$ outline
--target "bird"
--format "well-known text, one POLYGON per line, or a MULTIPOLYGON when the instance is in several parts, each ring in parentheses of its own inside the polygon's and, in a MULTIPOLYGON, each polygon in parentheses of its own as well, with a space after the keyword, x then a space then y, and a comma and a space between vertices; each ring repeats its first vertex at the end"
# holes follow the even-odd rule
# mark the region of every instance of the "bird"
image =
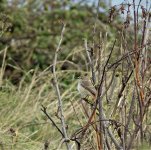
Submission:
POLYGON ((88 76, 83 76, 79 77, 77 88, 77 89, 79 92, 81 96, 81 98, 92 97, 94 99, 95 99, 97 91, 96 90, 93 84, 92 83, 92 82, 88 76))

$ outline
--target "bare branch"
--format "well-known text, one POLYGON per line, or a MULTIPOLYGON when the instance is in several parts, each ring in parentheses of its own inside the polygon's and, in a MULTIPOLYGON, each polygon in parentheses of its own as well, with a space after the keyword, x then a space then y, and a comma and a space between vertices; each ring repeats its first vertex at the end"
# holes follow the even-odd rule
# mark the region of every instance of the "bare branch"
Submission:
POLYGON ((51 118, 47 112, 47 108, 42 105, 41 111, 42 109, 42 111, 47 117, 55 127, 59 132, 62 136, 64 139, 64 135, 60 129, 56 124, 52 118, 51 118))
POLYGON ((54 84, 56 91, 56 93, 58 97, 58 109, 60 113, 60 117, 62 126, 62 131, 64 135, 65 140, 64 140, 66 144, 67 149, 69 150, 71 149, 69 143, 69 139, 67 134, 65 121, 63 113, 63 106, 60 92, 58 83, 57 79, 56 70, 56 65, 57 61, 58 53, 60 50, 61 45, 63 38, 63 37, 65 30, 66 24, 62 23, 63 26, 62 29, 60 40, 57 47, 54 58, 53 67, 54 84))

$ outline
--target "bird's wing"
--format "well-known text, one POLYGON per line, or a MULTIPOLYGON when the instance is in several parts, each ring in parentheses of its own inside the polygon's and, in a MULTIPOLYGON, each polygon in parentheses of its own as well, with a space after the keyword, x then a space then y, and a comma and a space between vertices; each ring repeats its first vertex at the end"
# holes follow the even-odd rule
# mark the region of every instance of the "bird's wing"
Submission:
POLYGON ((96 90, 93 85, 89 83, 88 84, 84 83, 89 81, 85 81, 81 83, 81 87, 82 86, 89 92, 94 96, 96 96, 96 90))

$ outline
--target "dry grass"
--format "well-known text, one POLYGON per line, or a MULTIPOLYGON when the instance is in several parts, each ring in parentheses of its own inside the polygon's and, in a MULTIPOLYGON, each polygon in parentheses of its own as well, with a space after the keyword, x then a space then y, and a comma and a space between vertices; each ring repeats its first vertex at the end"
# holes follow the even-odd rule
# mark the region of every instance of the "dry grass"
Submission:
MULTIPOLYGON (((1 149, 9 150, 11 149, 18 150, 23 149, 25 150, 29 149, 36 150, 41 150, 44 146, 45 142, 48 141, 51 149, 56 149, 59 145, 57 144, 61 143, 61 136, 48 120, 41 110, 41 104, 48 107, 47 108, 50 115, 61 129, 60 122, 56 115, 57 111, 57 97, 54 90, 53 86, 51 82, 52 78, 52 74, 50 71, 51 66, 45 70, 39 73, 38 69, 31 70, 24 75, 20 81, 19 85, 15 86, 10 83, 9 80, 3 79, 0 94, 1 103, 0 104, 0 143, 1 149)), ((68 61, 72 69, 68 70, 62 70, 58 69, 63 65, 66 60, 57 63, 58 67, 57 74, 59 82, 59 86, 61 90, 61 96, 63 100, 64 112, 65 119, 69 127, 68 133, 70 134, 81 126, 76 118, 78 117, 83 125, 87 118, 84 119, 83 111, 79 104, 80 99, 76 89, 77 81, 76 74, 82 72, 77 64, 68 61)), ((79 51, 75 52, 74 51, 66 57, 72 57, 76 58, 76 53, 79 53, 79 51)), ((2 67, 1 75, 4 73, 4 67, 2 67)))
MULTIPOLYGON (((51 65, 43 71, 39 71, 39 69, 35 67, 34 69, 27 72, 23 71, 24 73, 17 86, 12 84, 9 79, 4 79, 5 67, 7 63, 6 59, 7 53, 7 47, 0 54, 3 54, 3 59, 0 71, 0 145, 0 149, 5 150, 47 150, 47 144, 50 150, 61 150, 66 149, 65 145, 60 134, 47 117, 41 112, 42 105, 46 107, 48 113, 60 129, 62 128, 59 117, 57 113, 58 109, 58 101, 53 82, 52 65, 51 65)), ((102 101, 103 108, 102 109, 108 122, 112 120, 108 126, 109 127, 104 127, 104 139, 109 141, 111 144, 111 149, 115 149, 115 146, 110 138, 106 133, 108 128, 111 130, 118 144, 122 144, 121 135, 124 135, 126 123, 130 116, 130 121, 128 124, 128 132, 133 133, 136 127, 137 129, 136 121, 143 123, 143 132, 146 137, 145 142, 149 142, 150 138, 150 117, 151 109, 146 105, 146 110, 144 117, 140 122, 139 110, 142 107, 139 107, 139 89, 136 84, 135 75, 136 74, 140 75, 141 71, 134 72, 134 73, 126 83, 126 81, 130 73, 136 70, 133 63, 133 58, 130 54, 133 45, 129 45, 124 50, 124 41, 121 40, 115 47, 114 53, 106 67, 108 67, 119 59, 126 56, 120 63, 115 63, 118 67, 105 68, 104 71, 105 75, 103 81, 102 95, 98 96, 102 101), (133 115, 131 117, 130 106, 133 106, 133 115), (135 99, 135 105, 131 105, 131 101, 135 99), (114 108, 118 109, 113 113, 114 108), (122 91, 122 86, 124 86, 124 90, 122 91), (112 74, 114 78, 112 82, 112 74), (118 131, 122 132, 119 135, 118 131)), ((90 117, 91 111, 89 104, 85 103, 84 104, 89 116, 87 116, 82 106, 81 98, 77 90, 77 77, 82 74, 91 73, 90 64, 88 60, 84 46, 80 47, 77 46, 68 54, 64 60, 60 60, 56 62, 56 74, 63 104, 62 108, 63 108, 64 115, 67 126, 67 130, 69 137, 79 129, 85 125, 90 117)), ((93 50, 100 50, 98 47, 100 46, 101 48, 101 55, 94 51, 94 58, 96 58, 94 61, 98 63, 94 68, 99 72, 96 68, 100 68, 100 75, 96 74, 98 81, 95 85, 99 86, 100 79, 103 75, 103 68, 105 64, 112 46, 112 40, 108 43, 107 36, 103 38, 100 36, 98 41, 93 41, 90 45, 93 50), (98 60, 100 55, 100 62, 95 61, 98 60), (100 44, 99 46, 95 45, 100 44)), ((85 135, 81 144, 82 149, 97 149, 97 143, 94 129, 90 126, 85 135)), ((150 93, 150 68, 148 67, 146 70, 143 83, 146 99, 147 101, 149 98, 148 93, 150 93)), ((136 146, 135 150, 140 148, 141 137, 139 132, 132 146, 136 146)), ((128 140, 132 137, 131 134, 126 134, 127 140, 125 144, 129 144, 128 140)), ((71 141, 72 149, 76 149, 75 142, 71 141)), ((144 149, 149 149, 148 143, 146 144, 144 149)), ((106 122, 101 120, 100 122, 106 122)), ((134 50, 135 55, 136 51, 134 50)), ((146 63, 149 67, 148 63, 146 63)))
MULTIPOLYGON (((57 116, 58 102, 57 98, 52 82, 53 76, 50 70, 52 66, 51 65, 43 71, 40 71, 36 68, 24 74, 24 75, 17 86, 11 84, 9 80, 5 79, 1 76, 2 84, 0 92, 0 101, 1 99, 0 108, 0 148, 3 150, 21 150, 40 150, 44 149, 45 145, 49 144, 49 149, 54 150, 66 149, 65 144, 62 144, 61 136, 56 129, 51 123, 47 117, 42 113, 41 109, 41 105, 47 106, 47 111, 54 120, 59 127, 61 128, 60 120, 57 116)), ((75 131, 79 129, 87 123, 87 118, 82 107, 80 97, 76 87, 77 85, 77 77, 81 74, 89 73, 88 70, 88 65, 85 54, 85 50, 80 47, 78 49, 74 49, 68 55, 65 60, 57 62, 57 71, 56 71, 59 83, 59 87, 61 92, 61 97, 63 101, 63 107, 65 120, 68 127, 67 133, 70 137, 75 131), (68 64, 68 70, 61 70, 62 66, 66 63, 68 64), (73 63, 78 61, 76 60, 81 60, 77 63, 73 63)), ((107 95, 111 98, 110 104, 108 106, 105 95, 103 99, 104 103, 104 111, 107 118, 110 118, 112 112, 117 98, 120 86, 122 82, 122 75, 118 68, 112 86, 114 87, 114 91, 112 94, 112 88, 108 91, 111 95, 107 95)), ((96 144, 95 133, 92 127, 90 127, 86 134, 82 143, 82 149, 96 149, 96 144)), ((127 107, 129 107, 133 90, 133 86, 131 86, 133 78, 132 78, 127 85, 124 94, 126 97, 127 107)), ((122 112, 119 111, 112 119, 114 119, 118 122, 122 122, 122 112)), ((112 71, 108 71, 106 75, 108 85, 111 80, 112 71)), ((76 150, 76 146, 74 142, 71 142, 72 148, 76 150)), ((1 66, 1 74, 4 74, 5 69, 1 66)), ((102 63, 107 58, 103 57, 102 63)), ((114 133, 116 138, 118 133, 114 133)), ((7 63, 4 61, 3 66, 7 63)), ((104 56, 108 54, 104 52, 104 56)), ((132 125, 131 129, 135 128, 132 125)), ((4 53, 5 58, 6 57, 6 53, 4 53)), ((149 129, 146 125, 147 130, 149 129)), ((104 86, 104 91, 106 88, 104 86)), ((119 141, 119 138, 116 139, 119 141)), ((107 48, 111 46, 109 45, 107 48)))

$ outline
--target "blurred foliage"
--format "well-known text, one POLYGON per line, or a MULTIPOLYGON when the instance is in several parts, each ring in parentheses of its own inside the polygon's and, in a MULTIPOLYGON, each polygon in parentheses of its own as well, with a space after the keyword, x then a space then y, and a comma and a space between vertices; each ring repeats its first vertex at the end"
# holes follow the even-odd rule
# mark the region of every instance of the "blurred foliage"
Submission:
MULTIPOLYGON (((12 1, 5 0, 1 0, 0 11, 1 9, 0 20, 0 33, 1 31, 0 40, 0 48, 1 50, 7 46, 10 46, 7 55, 7 64, 6 71, 7 77, 15 70, 13 66, 17 66, 21 70, 28 70, 34 68, 38 65, 42 70, 52 63, 52 60, 54 55, 54 51, 57 45, 60 36, 61 28, 61 22, 67 23, 65 35, 63 40, 62 49, 63 49, 60 59, 64 59, 69 52, 76 46, 83 46, 83 38, 93 39, 93 30, 95 21, 96 13, 96 8, 95 4, 89 5, 91 4, 83 1, 73 1, 67 0, 59 1, 61 0, 50 1, 46 1, 38 0, 40 1, 30 0, 27 1, 23 0, 10 0, 12 1)), ((107 24, 108 17, 105 10, 105 12, 99 15, 100 22, 97 22, 97 30, 96 32, 99 36, 100 32, 105 33, 107 27, 106 22, 107 24)), ((100 7, 107 9, 105 4, 100 3, 100 7)), ((16 79, 17 78, 21 75, 17 75, 16 79)))

